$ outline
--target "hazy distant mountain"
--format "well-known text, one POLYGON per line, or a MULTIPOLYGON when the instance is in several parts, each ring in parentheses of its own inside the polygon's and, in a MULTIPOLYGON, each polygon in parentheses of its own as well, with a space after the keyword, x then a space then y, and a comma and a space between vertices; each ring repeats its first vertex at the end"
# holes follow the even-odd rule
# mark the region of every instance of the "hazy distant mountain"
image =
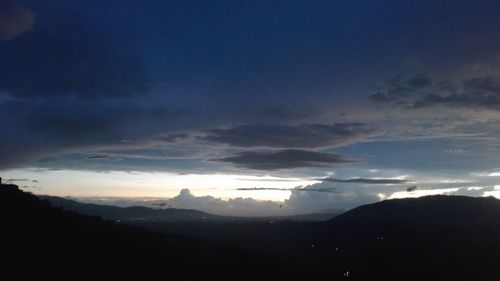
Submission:
POLYGON ((171 222, 184 222, 193 221, 198 222, 206 220, 221 220, 226 218, 195 210, 179 209, 170 208, 166 209, 154 209, 140 206, 128 207, 121 207, 105 205, 82 203, 72 200, 58 197, 48 196, 41 196, 41 198, 48 200, 51 205, 64 208, 64 209, 82 214, 96 216, 106 219, 123 222, 130 222, 146 220, 148 221, 171 222))
POLYGON ((41 196, 41 198, 48 200, 51 205, 64 208, 64 209, 87 215, 98 216, 102 218, 124 223, 159 222, 169 223, 186 222, 204 222, 250 221, 279 221, 283 220, 302 221, 325 221, 332 218, 342 212, 335 210, 325 210, 321 212, 309 214, 290 216, 249 217, 222 216, 210 214, 205 212, 194 210, 169 208, 165 209, 154 209, 146 207, 137 206, 131 207, 121 207, 77 202, 75 200, 51 196, 41 196))

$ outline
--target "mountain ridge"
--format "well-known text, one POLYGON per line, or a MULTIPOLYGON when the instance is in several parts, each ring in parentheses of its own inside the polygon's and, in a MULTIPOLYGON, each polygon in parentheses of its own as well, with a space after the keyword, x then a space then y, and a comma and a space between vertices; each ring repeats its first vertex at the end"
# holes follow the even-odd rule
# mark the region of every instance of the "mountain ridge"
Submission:
POLYGON ((277 260, 273 257, 245 251, 228 244, 171 234, 165 234, 113 223, 95 216, 86 216, 55 207, 34 195, 21 191, 16 185, 0 185, 0 221, 2 225, 0 236, 2 243, 2 254, 8 258, 1 263, 5 274, 10 273, 17 277, 27 276, 36 272, 38 276, 66 277, 75 275, 93 277, 97 276, 150 277, 161 275, 173 277, 177 280, 189 280, 209 277, 224 280, 232 280, 236 279, 253 280, 265 272, 269 272, 270 276, 281 275, 285 272, 301 273, 300 265, 289 261, 285 262, 277 260), (259 269, 252 272, 245 272, 248 267, 259 269), (220 264, 228 266, 224 270, 220 270, 220 264))
POLYGON ((56 261, 66 273, 86 268, 91 272, 102 271, 115 274, 140 274, 150 272, 195 278, 241 279, 256 280, 265 277, 273 278, 296 277, 337 280, 369 280, 373 279, 394 280, 499 280, 500 274, 496 269, 500 256, 500 200, 493 198, 477 198, 462 196, 433 196, 388 200, 358 207, 330 220, 322 222, 301 222, 285 221, 271 222, 253 221, 201 223, 197 222, 171 223, 138 223, 139 228, 121 225, 95 217, 84 216, 55 207, 33 195, 21 191, 13 185, 0 187, 0 218, 3 223, 2 241, 7 241, 4 253, 16 262, 28 256, 40 264, 29 264, 40 272, 49 272, 52 264, 56 261), (217 271, 221 264, 228 272, 217 271), (250 274, 247 268, 254 268, 250 274))
POLYGON ((284 220, 301 221, 323 221, 334 217, 340 213, 329 210, 322 212, 298 215, 249 217, 243 216, 225 216, 217 215, 198 210, 190 209, 166 208, 153 208, 142 206, 137 206, 123 207, 80 202, 72 198, 65 198, 53 196, 40 196, 41 198, 49 201, 52 205, 60 207, 83 214, 99 216, 106 219, 115 220, 119 220, 123 222, 128 221, 146 220, 168 222, 195 222, 218 221, 280 221, 284 220))

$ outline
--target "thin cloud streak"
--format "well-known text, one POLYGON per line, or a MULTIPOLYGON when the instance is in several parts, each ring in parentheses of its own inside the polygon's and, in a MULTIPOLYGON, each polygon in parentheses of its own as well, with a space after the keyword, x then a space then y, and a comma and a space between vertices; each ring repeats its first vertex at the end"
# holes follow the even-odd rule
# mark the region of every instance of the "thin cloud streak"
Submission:
POLYGON ((338 193, 338 190, 335 188, 324 188, 320 189, 310 188, 260 188, 254 187, 256 188, 237 188, 233 190, 244 191, 261 191, 265 190, 274 191, 290 191, 307 192, 311 192, 332 193, 338 193))
POLYGON ((351 183, 372 184, 401 184, 409 182, 407 181, 409 180, 397 179, 379 179, 359 178, 346 179, 330 178, 321 178, 323 179, 318 179, 316 180, 329 182, 344 183, 351 183))

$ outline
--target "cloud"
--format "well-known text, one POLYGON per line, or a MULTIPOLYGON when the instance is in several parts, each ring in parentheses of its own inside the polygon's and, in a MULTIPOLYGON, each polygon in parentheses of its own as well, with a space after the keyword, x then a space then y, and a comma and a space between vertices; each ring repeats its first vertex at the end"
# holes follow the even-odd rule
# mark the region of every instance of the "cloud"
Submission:
MULTIPOLYGON (((175 197, 163 199, 139 198, 90 197, 72 198, 85 203, 89 203, 120 206, 120 207, 143 206, 153 208, 167 208, 190 209, 198 210, 213 214, 227 216, 284 216, 311 213, 322 210, 327 208, 315 208, 315 206, 308 206, 300 209, 298 204, 294 205, 279 201, 260 200, 238 197, 230 199, 223 199, 211 196, 195 196, 189 189, 185 188, 180 190, 179 194, 175 197)), ((311 192, 320 194, 324 196, 333 195, 334 190, 325 188, 324 191, 311 192)), ((301 188, 297 188, 294 192, 301 193, 299 192, 310 193, 301 188)))
MULTIPOLYGON (((167 122, 182 117, 184 113, 166 106, 142 104, 131 102, 116 101, 112 99, 90 99, 82 100, 76 97, 46 97, 25 99, 15 98, 0 102, 0 130, 6 132, 0 140, 0 169, 17 167, 48 156, 57 156, 61 153, 68 153, 76 151, 91 151, 98 148, 114 146, 128 146, 122 141, 130 138, 143 139, 157 132, 161 129, 167 130, 172 126, 180 123, 167 122)), ((106 153, 94 153, 103 155, 106 153)))
POLYGON ((19 97, 46 96, 60 96, 75 95, 86 98, 97 98, 111 96, 120 97, 134 95, 140 95, 146 93, 150 82, 150 76, 141 58, 135 55, 117 51, 104 31, 92 27, 81 13, 64 13, 54 8, 43 17, 31 33, 16 40, 0 45, 0 90, 19 97))
POLYGON ((454 94, 445 96, 434 94, 429 94, 422 97, 415 101, 412 106, 414 108, 421 108, 434 106, 439 105, 450 107, 469 107, 491 109, 500 110, 500 97, 497 97, 496 95, 472 93, 464 93, 462 94, 454 94))
POLYGON ((7 183, 22 182, 31 181, 30 179, 18 178, 20 179, 12 178, 10 179, 5 179, 4 181, 7 183))
POLYGON ((398 98, 394 96, 391 96, 384 92, 379 91, 379 92, 376 93, 369 96, 369 98, 372 102, 377 103, 385 103, 394 102, 398 101, 398 98))
MULTIPOLYGON (((347 210, 363 204, 371 203, 379 201, 378 190, 368 189, 360 185, 352 185, 348 188, 344 189, 340 192, 332 193, 310 192, 305 192, 297 190, 292 190, 290 198, 285 201, 284 205, 291 209, 300 210, 304 213, 311 213, 326 210, 347 210)), ((324 181, 324 182, 314 184, 306 186, 303 189, 325 190, 338 189, 338 186, 333 184, 334 183, 324 181)))
POLYGON ((443 106, 451 108, 477 108, 495 110, 500 110, 500 77, 490 75, 480 76, 451 80, 444 80, 433 83, 427 75, 417 78, 418 75, 408 80, 389 83, 384 90, 380 90, 368 97, 371 101, 378 104, 391 104, 407 108, 416 109, 425 108, 435 106, 443 106))
POLYGON ((413 186, 408 186, 406 189, 407 192, 411 192, 415 191, 418 187, 417 185, 411 185, 413 186))
POLYGON ((115 157, 110 155, 100 154, 92 154, 88 156, 87 159, 92 160, 107 160, 111 161, 120 160, 120 158, 119 157, 115 157))
POLYGON ((418 73, 409 78, 404 81, 403 86, 405 91, 412 92, 429 86, 432 85, 432 80, 424 73, 418 73))
POLYGON ((19 5, 16 1, 10 0, 4 0, 0 2, 0 41, 8 41, 13 39, 21 35, 32 31, 36 20, 35 14, 29 9, 19 5))
MULTIPOLYGON (((7 184, 17 184, 22 188, 37 188, 39 189, 43 187, 41 187, 37 185, 39 183, 38 180, 31 179, 25 178, 5 178, 7 179, 3 179, 3 182, 7 184)), ((1 180, 1 176, 0 178, 1 180)))
POLYGON ((320 124, 307 124, 295 126, 279 125, 242 125, 229 128, 219 129, 213 129, 206 132, 209 134, 201 138, 207 141, 226 144, 239 147, 260 147, 283 148, 312 148, 333 147, 351 144, 374 134, 376 130, 373 126, 361 123, 337 123, 332 125, 320 124))
POLYGON ((500 94, 500 80, 498 77, 490 76, 486 76, 482 77, 479 77, 468 79, 462 82, 465 90, 471 92, 486 92, 498 95, 500 94))
POLYGON ((260 191, 265 190, 276 191, 291 191, 310 192, 314 192, 333 193, 337 193, 339 189, 333 188, 328 188, 330 189, 322 188, 324 189, 304 188, 259 188, 256 187, 252 188, 237 188, 234 190, 245 191, 260 191))
POLYGON ((101 204, 108 204, 122 206, 144 206, 156 208, 160 207, 202 210, 209 213, 233 216, 265 216, 302 214, 329 211, 345 211, 366 204, 377 202, 381 200, 396 198, 414 197, 441 194, 475 196, 486 196, 499 190, 494 181, 480 183, 464 182, 442 183, 440 179, 423 180, 423 186, 412 185, 408 186, 394 186, 385 184, 372 188, 366 188, 365 183, 349 182, 345 188, 340 188, 339 183, 326 181, 300 187, 290 188, 238 188, 232 189, 247 193, 251 191, 281 191, 285 190, 290 192, 290 197, 282 202, 278 201, 265 201, 248 198, 223 199, 211 196, 196 196, 188 189, 182 189, 177 196, 167 199, 115 198, 80 198, 79 201, 101 204))
POLYGON ((372 184, 401 184, 409 182, 407 181, 409 180, 395 179, 381 179, 361 178, 343 179, 333 178, 326 178, 322 179, 319 179, 325 182, 347 183, 351 183, 372 184))
POLYGON ((211 161, 227 163, 231 163, 241 168, 257 170, 271 170, 288 169, 306 167, 332 167, 341 164, 357 162, 355 160, 347 158, 346 156, 337 154, 305 150, 288 149, 286 150, 267 152, 243 152, 231 157, 212 159, 211 161))
POLYGON ((112 37, 101 27, 97 28, 86 14, 76 10, 76 6, 58 5, 51 6, 43 4, 37 5, 37 26, 27 34, 28 28, 21 29, 23 21, 14 19, 22 19, 31 12, 12 1, 0 1, 0 38, 6 34, 5 26, 15 24, 18 28, 12 30, 27 33, 22 36, 0 44, 0 121, 0 130, 7 133, 0 140, 0 169, 4 169, 23 166, 41 158, 74 151, 79 149, 120 144, 122 140, 134 137, 139 138, 156 134, 162 129, 167 129, 166 120, 173 116, 170 105, 144 99, 144 95, 149 93, 150 75, 142 59, 134 53, 114 44, 112 37))
POLYGON ((467 150, 460 148, 451 148, 443 150, 443 153, 452 154, 463 154, 467 153, 467 150))
POLYGON ((174 134, 157 137, 154 139, 161 142, 170 143, 174 143, 180 140, 188 139, 190 137, 189 134, 185 133, 181 133, 177 134, 174 134))
POLYGON ((163 201, 167 207, 185 209, 194 209, 204 211, 212 214, 238 216, 258 216, 281 215, 289 213, 289 211, 282 208, 280 208, 281 202, 255 200, 251 198, 236 198, 225 200, 211 196, 196 196, 191 193, 189 189, 182 189, 178 196, 163 201))
POLYGON ((392 193, 388 198, 389 199, 410 198, 414 198, 423 196, 436 195, 459 195, 455 192, 459 191, 460 188, 437 188, 433 189, 424 189, 416 190, 409 192, 405 190, 406 191, 400 191, 392 193))
POLYGON ((408 96, 418 91, 429 88, 433 83, 426 73, 418 73, 408 77, 398 76, 394 78, 386 80, 387 85, 385 89, 369 96, 369 98, 372 102, 379 103, 396 102, 401 102, 403 98, 408 96))

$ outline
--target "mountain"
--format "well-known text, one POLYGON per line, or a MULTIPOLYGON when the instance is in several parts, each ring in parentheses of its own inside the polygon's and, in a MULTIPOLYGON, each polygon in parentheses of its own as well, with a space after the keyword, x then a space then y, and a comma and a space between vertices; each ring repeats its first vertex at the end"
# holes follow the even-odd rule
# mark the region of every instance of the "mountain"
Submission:
POLYGON ((146 207, 137 206, 131 207, 121 207, 78 202, 74 200, 59 197, 49 196, 39 196, 43 199, 48 201, 51 205, 86 215, 98 216, 104 219, 112 220, 123 223, 139 223, 144 222, 173 223, 196 222, 219 222, 264 221, 281 221, 285 220, 298 221, 324 221, 333 218, 341 212, 334 210, 326 210, 321 212, 309 214, 285 216, 253 217, 221 216, 195 210, 170 208, 164 209, 154 209, 146 207))
POLYGON ((301 261, 304 266, 319 274, 327 274, 334 280, 350 279, 361 280, 500 280, 500 271, 496 270, 496 265, 500 260, 500 200, 493 198, 477 198, 458 196, 431 196, 422 198, 389 200, 359 207, 324 222, 297 222, 289 221, 267 222, 237 222, 198 224, 194 223, 183 223, 165 224, 143 222, 141 226, 161 232, 174 233, 230 243, 246 249, 301 261))
POLYGON ((324 222, 266 221, 212 221, 201 223, 195 221, 171 222, 137 220, 134 225, 142 228, 121 225, 95 217, 85 216, 56 207, 32 195, 22 192, 14 186, 1 186, 0 191, 0 218, 2 222, 2 254, 8 258, 1 266, 20 275, 32 272, 50 274, 78 274, 102 272, 122 276, 143 276, 160 274, 175 280, 206 278, 248 280, 295 278, 325 280, 500 280, 500 272, 496 267, 500 259, 500 200, 493 198, 477 198, 458 196, 431 196, 412 199, 389 200, 361 206, 324 222))
POLYGON ((51 196, 42 196, 40 197, 48 201, 51 205, 82 214, 93 216, 98 216, 104 219, 112 220, 127 223, 137 221, 142 221, 175 222, 194 222, 222 220, 227 219, 224 217, 218 216, 195 210, 179 209, 170 208, 166 209, 154 209, 140 206, 126 207, 120 207, 85 203, 81 203, 73 200, 51 196))
POLYGON ((130 277, 150 278, 158 276, 176 280, 195 280, 210 278, 225 280, 255 280, 263 276, 294 276, 302 273, 300 264, 242 250, 231 245, 175 235, 152 232, 133 227, 118 225, 97 217, 84 216, 55 207, 33 195, 23 192, 14 185, 0 185, 0 220, 2 227, 0 233, 2 244, 2 273, 17 278, 30 276, 58 278, 86 277, 93 278, 97 276, 130 277))
POLYGON ((413 280, 499 280, 500 272, 495 269, 500 259, 500 200, 491 197, 485 198, 477 198, 461 196, 447 196, 440 195, 409 199, 390 200, 359 207, 345 213, 321 225, 321 241, 318 246, 323 247, 322 256, 336 262, 338 275, 348 272, 350 276, 362 280, 376 276, 383 276, 390 279, 413 280))

